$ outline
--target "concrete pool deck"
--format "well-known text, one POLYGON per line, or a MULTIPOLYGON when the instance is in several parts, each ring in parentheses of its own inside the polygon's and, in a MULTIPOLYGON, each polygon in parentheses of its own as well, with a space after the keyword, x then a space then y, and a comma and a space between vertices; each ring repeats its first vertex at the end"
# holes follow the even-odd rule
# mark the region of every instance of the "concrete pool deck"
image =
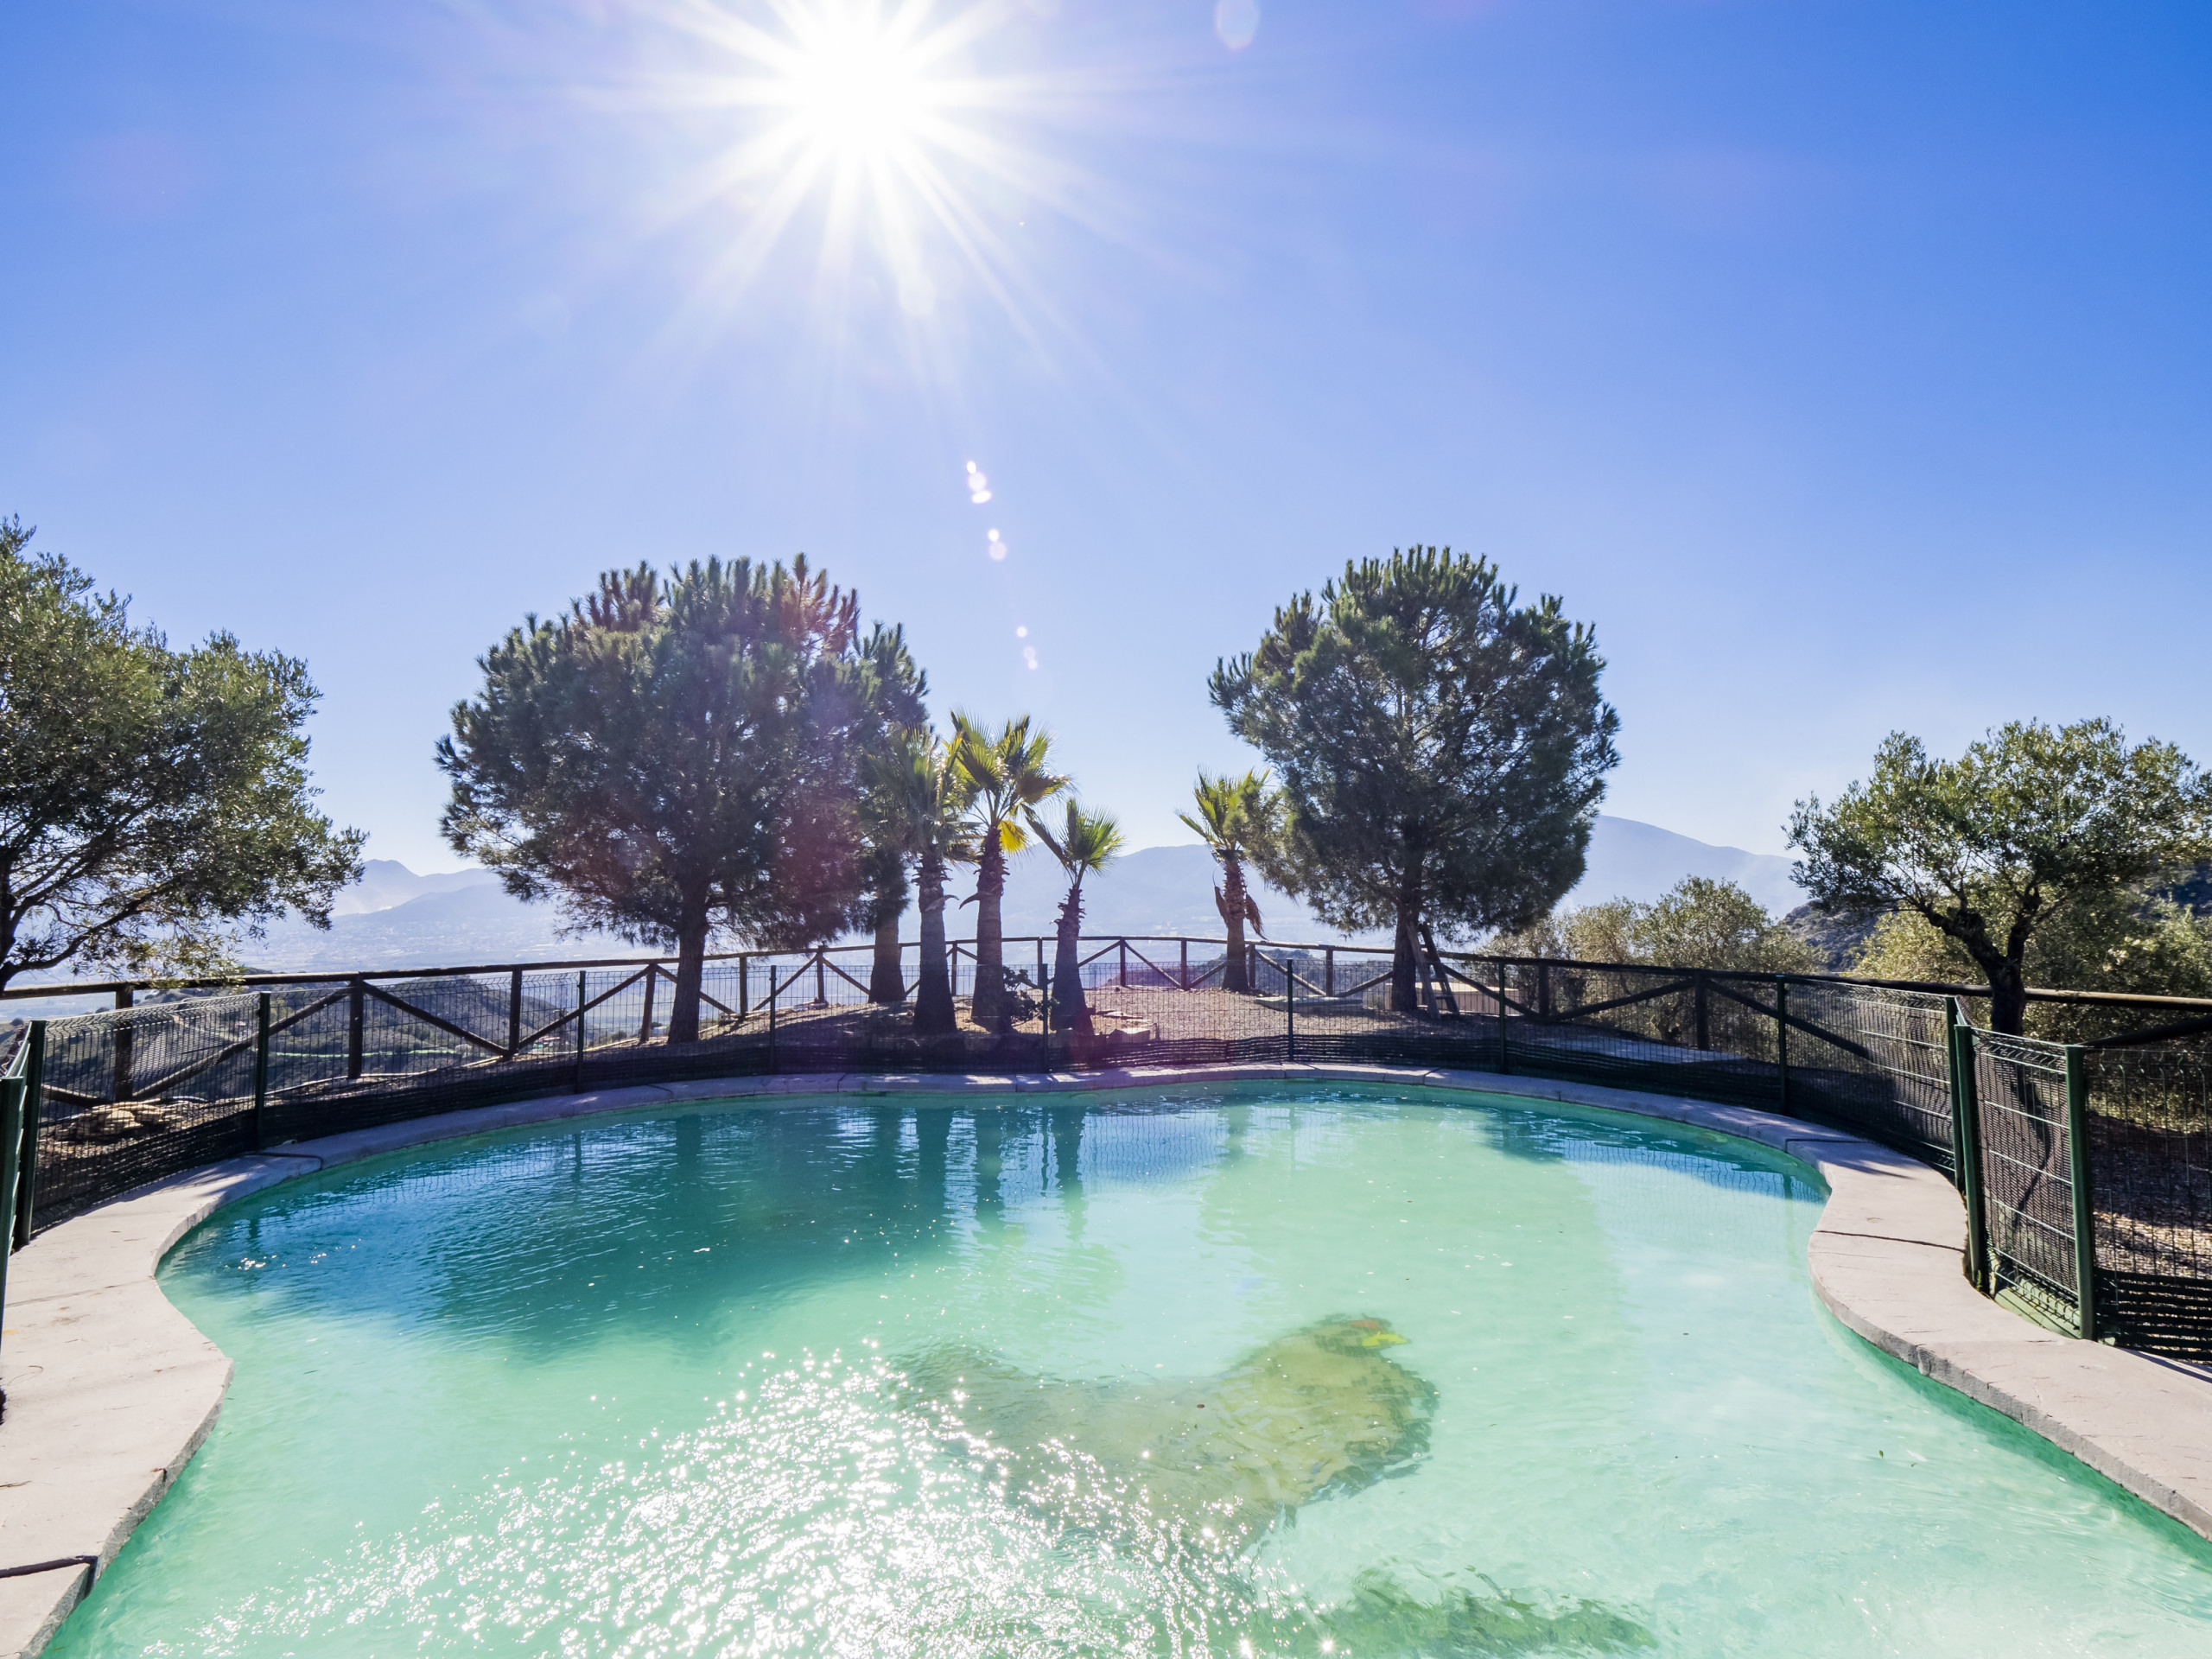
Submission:
POLYGON ((1476 1072, 1359 1066, 1227 1065, 1008 1077, 836 1075, 761 1077, 628 1088, 514 1103, 341 1134, 213 1165, 141 1189, 54 1228, 12 1258, 0 1374, 9 1406, 0 1433, 0 1569, 60 1562, 44 1571, 0 1579, 0 1659, 37 1654, 178 1475, 213 1427, 232 1371, 230 1360, 167 1300, 154 1276, 166 1251, 222 1205, 293 1178, 398 1150, 508 1128, 698 1101, 915 1095, 1020 1096, 1244 1082, 1349 1083, 1441 1089, 1608 1109, 1715 1131, 1780 1150, 1815 1168, 1830 1192, 1808 1252, 1819 1298, 1854 1332, 1933 1379, 2015 1420, 2197 1533, 2212 1539, 2212 1370, 2059 1336, 2016 1316, 1973 1291, 1962 1274, 1964 1207, 1942 1173, 1876 1143, 1770 1113, 1649 1093, 1476 1072))

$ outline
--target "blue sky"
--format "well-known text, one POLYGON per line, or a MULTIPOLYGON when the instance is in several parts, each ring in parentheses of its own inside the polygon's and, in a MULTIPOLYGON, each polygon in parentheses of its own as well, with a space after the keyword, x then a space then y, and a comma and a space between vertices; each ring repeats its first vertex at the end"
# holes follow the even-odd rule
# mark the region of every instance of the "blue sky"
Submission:
POLYGON ((760 239, 791 166, 729 164, 768 116, 719 93, 777 78, 733 45, 728 16, 786 31, 769 5, 528 0, 318 8, 254 0, 87 1, 0 11, 10 105, 0 181, 10 249, 0 271, 0 504, 181 639, 219 627, 306 657, 326 695, 313 730, 325 804, 384 855, 444 868, 431 749, 480 652, 528 611, 553 611, 616 563, 804 551, 911 633, 944 708, 1042 717, 1090 798, 1122 811, 1138 844, 1187 838, 1172 818, 1194 766, 1243 764, 1203 691, 1215 658, 1250 646, 1275 603, 1359 557, 1418 540, 1478 551, 1598 626, 1624 728, 1608 810, 1713 841, 1777 852, 1789 802, 1858 776, 1880 736, 1902 726, 1946 753, 2000 719, 2107 715, 2212 760, 2202 617, 2212 511, 2212 15, 2200 6, 1531 0, 1260 0, 1251 39, 1205 0, 1033 0, 992 8, 929 74, 956 137, 924 146, 957 237, 902 183, 830 239, 831 189, 800 192, 779 236, 760 239), (967 462, 989 475, 992 501, 970 503, 967 462))

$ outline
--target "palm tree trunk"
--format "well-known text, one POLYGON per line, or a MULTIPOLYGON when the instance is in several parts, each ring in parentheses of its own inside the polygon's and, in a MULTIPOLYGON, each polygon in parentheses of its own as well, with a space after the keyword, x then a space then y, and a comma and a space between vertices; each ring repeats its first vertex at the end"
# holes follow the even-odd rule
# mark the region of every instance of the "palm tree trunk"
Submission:
POLYGON ((1079 935, 1082 905, 1079 879, 1071 887, 1058 914, 1052 992, 1053 1025, 1058 1029, 1087 1036, 1093 1033, 1093 1025, 1080 980, 1079 935))
POLYGON ((1224 988, 1234 994, 1247 994, 1250 988, 1246 970, 1248 956, 1244 934, 1246 893, 1240 861, 1232 856, 1223 855, 1224 887, 1217 892, 1217 908, 1224 918, 1228 943, 1228 963, 1224 975, 1224 988))
POLYGON ((957 1023, 947 963, 944 918, 944 865, 941 850, 932 848, 922 854, 918 874, 920 960, 918 974, 914 1029, 918 1035, 943 1035, 955 1031, 957 1023))
POLYGON ((1003 972, 1002 900, 1006 875, 1006 859, 995 828, 985 837, 979 860, 976 891, 976 968, 971 1010, 976 1023, 991 1030, 1001 1029, 1005 1023, 1007 1002, 1003 972))
POLYGON ((903 1001, 905 994, 899 935, 900 917, 899 910, 892 908, 887 918, 875 928, 868 1000, 873 1003, 893 1007, 903 1001))

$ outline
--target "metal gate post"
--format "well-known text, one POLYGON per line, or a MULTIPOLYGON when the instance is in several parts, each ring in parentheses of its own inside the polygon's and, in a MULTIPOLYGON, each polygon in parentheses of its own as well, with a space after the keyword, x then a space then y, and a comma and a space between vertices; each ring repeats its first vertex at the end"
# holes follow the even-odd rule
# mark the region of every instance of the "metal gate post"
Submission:
POLYGON ((267 1144, 266 1121, 271 1015, 271 994, 264 991, 258 995, 257 1010, 257 1030, 252 1124, 254 1150, 262 1151, 267 1144))
POLYGON ((1694 977, 1694 1046, 1701 1053, 1710 1052, 1709 1018, 1709 981, 1706 973, 1699 971, 1694 977))
POLYGON ((1295 976, 1291 965, 1291 958, 1286 957, 1281 965, 1286 979, 1286 1064, 1294 1064, 1296 1060, 1295 1042, 1295 976))
MULTIPOLYGON (((1970 1284, 1987 1294, 1989 1282, 1986 1211, 1982 1189, 1982 1168, 1974 1030, 1962 1022, 1953 1027, 1951 1047, 1955 1097, 1955 1135, 1958 1141, 1958 1161, 1964 1179, 1963 1195, 1967 1211, 1967 1234, 1966 1274, 1970 1284)), ((1956 1012, 1956 1000, 1951 999, 1952 1009, 1956 1012)))
POLYGON ((510 983, 507 1058, 512 1060, 520 1046, 522 1032, 523 989, 524 970, 518 967, 511 970, 510 983))
POLYGON ((768 1071, 772 1075, 776 1070, 777 1024, 779 988, 777 966, 772 962, 769 965, 769 988, 767 999, 768 1071))
POLYGON ((2066 1114, 2072 1202, 2079 1332, 2083 1340, 2097 1340, 2096 1307, 2097 1273, 2094 1210, 2086 1109, 2087 1096, 2083 1046, 2071 1043, 2065 1047, 2066 1114))

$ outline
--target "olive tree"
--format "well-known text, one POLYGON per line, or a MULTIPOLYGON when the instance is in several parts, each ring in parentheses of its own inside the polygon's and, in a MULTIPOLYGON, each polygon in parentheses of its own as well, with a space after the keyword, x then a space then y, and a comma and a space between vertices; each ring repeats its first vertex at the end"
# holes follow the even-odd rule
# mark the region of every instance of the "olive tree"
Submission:
POLYGON ((94 592, 92 580, 60 556, 29 552, 32 531, 11 518, 0 523, 0 987, 23 973, 52 970, 80 960, 131 973, 207 975, 228 971, 238 934, 252 938, 288 908, 325 927, 336 891, 359 875, 362 832, 336 829, 314 807, 304 725, 318 696, 302 661, 275 652, 251 652, 224 632, 188 650, 173 650, 156 629, 131 624, 126 599, 94 592))
POLYGON ((1272 883, 1306 899, 1326 923, 1356 931, 1390 925, 1395 929, 1389 1006, 1405 1013, 1418 1008, 1417 957, 1435 938, 1524 926, 1547 912, 1579 879, 1605 772, 1615 765, 1616 714, 1598 692, 1603 664, 1591 628, 1568 620, 1552 595, 1522 607, 1488 561, 1421 548, 1348 564, 1339 578, 1281 607, 1254 652, 1218 664, 1209 689, 1233 732, 1264 755, 1279 779, 1280 828, 1252 850, 1272 883))
POLYGON ((2024 964, 2037 936, 2110 906, 2162 872, 2196 863, 2212 848, 2212 782, 2173 745, 2151 741, 2131 746, 2112 721, 2095 718, 2057 728, 2034 721, 2006 723, 1970 746, 1956 761, 1930 759, 1920 740, 1895 732, 1878 749, 1871 778, 1853 785, 1829 807, 1815 796, 1799 803, 1788 826, 1791 843, 1803 852, 1796 876, 1817 906, 1846 914, 1910 913, 1958 947, 1989 984, 1993 1029, 2021 1034, 2026 1006, 2024 964))

